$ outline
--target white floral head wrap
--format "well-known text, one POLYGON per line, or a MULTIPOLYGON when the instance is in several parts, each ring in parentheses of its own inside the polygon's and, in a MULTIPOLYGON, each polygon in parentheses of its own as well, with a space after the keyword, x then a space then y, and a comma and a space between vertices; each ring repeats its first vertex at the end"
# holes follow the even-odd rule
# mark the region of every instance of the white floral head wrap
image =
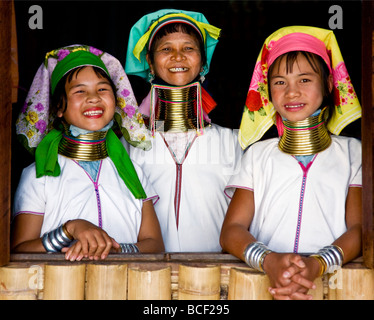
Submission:
POLYGON ((138 108, 136 99, 129 81, 121 64, 116 58, 111 55, 93 47, 84 45, 73 45, 57 49, 47 53, 44 62, 39 68, 34 78, 24 105, 16 122, 16 133, 25 147, 33 154, 40 141, 54 128, 52 127, 54 116, 50 114, 51 92, 51 76, 58 62, 62 60, 71 53, 76 51, 83 50, 90 52, 101 58, 117 90, 117 101, 115 118, 122 131, 123 137, 132 145, 147 150, 151 148, 150 137, 138 108))

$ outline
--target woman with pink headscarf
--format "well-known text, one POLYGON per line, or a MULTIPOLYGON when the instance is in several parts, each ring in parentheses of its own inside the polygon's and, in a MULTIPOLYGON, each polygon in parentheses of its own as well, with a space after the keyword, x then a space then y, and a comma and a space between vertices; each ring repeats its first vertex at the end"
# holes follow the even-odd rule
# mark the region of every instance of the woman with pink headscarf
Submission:
POLYGON ((326 273, 331 273, 359 255, 361 250, 361 143, 357 139, 339 136, 344 127, 361 116, 361 108, 332 31, 313 27, 295 26, 280 29, 267 38, 257 61, 247 97, 239 134, 239 141, 243 149, 250 147, 243 156, 240 171, 230 179, 225 193, 232 198, 222 228, 220 240, 223 249, 244 260, 249 266, 267 274, 271 282, 270 293, 277 299, 311 299, 308 290, 315 288, 313 280, 326 273), (279 137, 257 142, 273 123, 277 125, 279 137))

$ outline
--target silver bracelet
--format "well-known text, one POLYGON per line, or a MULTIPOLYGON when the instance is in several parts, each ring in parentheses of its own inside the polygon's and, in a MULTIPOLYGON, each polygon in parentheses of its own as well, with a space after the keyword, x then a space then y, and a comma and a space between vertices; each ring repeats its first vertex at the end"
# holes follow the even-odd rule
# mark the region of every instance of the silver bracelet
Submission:
POLYGON ((317 256, 318 255, 324 260, 326 264, 326 268, 324 273, 333 273, 336 269, 336 267, 341 267, 343 263, 344 258, 344 254, 341 248, 335 245, 330 245, 324 247, 317 252, 317 256))
POLYGON ((120 243, 121 253, 138 253, 139 251, 138 247, 135 244, 131 243, 120 243))
POLYGON ((253 242, 247 246, 244 252, 244 254, 245 262, 252 268, 257 270, 261 272, 264 272, 263 265, 264 260, 267 255, 272 252, 267 246, 260 242, 253 242))
POLYGON ((70 244, 73 240, 65 233, 63 224, 61 226, 49 232, 44 234, 42 238, 42 243, 47 252, 61 252, 61 249, 70 245, 70 244))

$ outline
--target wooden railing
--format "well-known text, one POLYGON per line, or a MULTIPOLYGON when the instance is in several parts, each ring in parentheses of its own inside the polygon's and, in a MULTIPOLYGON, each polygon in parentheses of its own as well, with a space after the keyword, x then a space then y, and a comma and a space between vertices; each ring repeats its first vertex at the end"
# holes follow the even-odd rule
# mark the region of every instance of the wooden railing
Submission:
MULTIPOLYGON (((270 283, 267 276, 251 269, 243 262, 229 254, 203 253, 166 253, 164 254, 112 254, 106 260, 97 262, 87 260, 79 262, 71 262, 64 260, 63 254, 17 254, 11 255, 11 262, 6 266, 0 268, 0 299, 18 299, 47 300, 52 299, 81 300, 85 299, 90 300, 190 300, 272 300, 268 290, 270 283)), ((374 270, 366 268, 360 258, 346 265, 331 275, 326 275, 315 280, 317 288, 309 292, 318 300, 374 300, 374 270)))

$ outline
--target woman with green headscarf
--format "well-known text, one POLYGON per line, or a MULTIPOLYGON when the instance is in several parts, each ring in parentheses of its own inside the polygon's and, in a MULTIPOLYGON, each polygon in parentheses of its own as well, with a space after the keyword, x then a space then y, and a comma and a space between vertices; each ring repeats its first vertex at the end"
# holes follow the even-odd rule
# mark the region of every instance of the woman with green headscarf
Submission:
POLYGON ((142 170, 131 161, 124 147, 111 127, 116 119, 117 125, 132 145, 148 149, 147 136, 129 82, 119 61, 109 54, 88 46, 75 45, 51 51, 35 76, 23 109, 16 123, 18 135, 28 150, 35 154, 35 163, 24 169, 14 199, 12 250, 16 252, 65 252, 65 258, 72 261, 87 258, 98 260, 106 258, 110 251, 126 253, 163 251, 164 247, 158 221, 153 206, 158 197, 142 170))
POLYGON ((221 30, 209 24, 203 13, 171 9, 165 9, 143 16, 130 30, 125 69, 127 74, 139 76, 151 82, 151 90, 140 106, 140 111, 149 121, 149 128, 152 138, 152 149, 147 151, 129 147, 130 157, 142 167, 160 197, 155 207, 160 223, 166 250, 173 252, 220 252, 219 234, 228 204, 228 200, 223 191, 228 180, 234 172, 241 154, 236 135, 232 129, 224 128, 211 123, 208 113, 217 105, 201 84, 209 70, 213 53, 221 30))

